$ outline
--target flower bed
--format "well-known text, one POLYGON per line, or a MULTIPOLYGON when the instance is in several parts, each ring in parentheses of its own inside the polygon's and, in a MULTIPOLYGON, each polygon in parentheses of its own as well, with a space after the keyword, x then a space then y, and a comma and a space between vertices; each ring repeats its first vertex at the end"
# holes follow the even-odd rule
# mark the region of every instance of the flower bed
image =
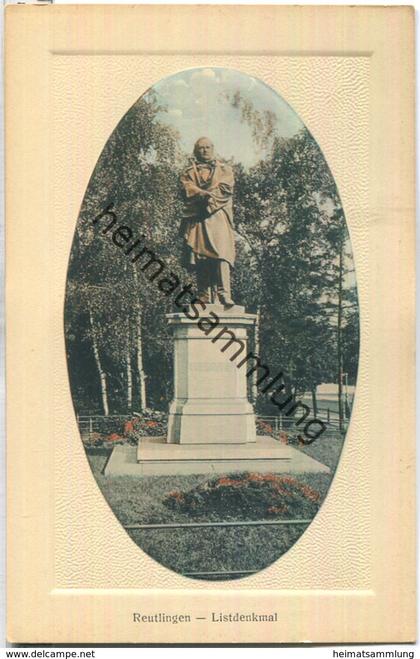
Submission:
POLYGON ((94 432, 89 435, 82 436, 83 443, 86 448, 99 447, 111 447, 118 444, 124 444, 137 445, 140 438, 146 436, 165 436, 167 433, 167 416, 163 413, 150 410, 139 416, 135 416, 131 419, 121 420, 119 430, 112 432, 94 432))
POLYGON ((257 418, 256 421, 256 429, 257 435, 266 435, 275 437, 275 432, 272 425, 266 421, 262 419, 257 418))
POLYGON ((273 518, 292 519, 298 517, 313 517, 316 513, 321 502, 321 496, 319 492, 304 482, 290 475, 284 475, 249 473, 238 473, 209 480, 187 491, 175 490, 169 493, 163 500, 164 505, 173 510, 194 515, 201 515, 205 513, 223 515, 224 520, 235 519, 256 519, 273 518))

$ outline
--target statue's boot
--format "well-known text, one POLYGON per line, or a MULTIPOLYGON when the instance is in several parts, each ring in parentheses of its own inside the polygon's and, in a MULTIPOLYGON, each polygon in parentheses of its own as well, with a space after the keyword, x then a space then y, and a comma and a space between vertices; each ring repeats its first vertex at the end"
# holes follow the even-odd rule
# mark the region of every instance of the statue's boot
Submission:
POLYGON ((234 301, 230 298, 226 297, 222 294, 218 293, 220 294, 218 296, 220 301, 226 308, 230 308, 234 306, 235 305, 234 301))
POLYGON ((211 304, 212 302, 210 293, 208 288, 205 288, 207 289, 201 291, 199 290, 197 294, 198 299, 203 303, 206 304, 211 304))

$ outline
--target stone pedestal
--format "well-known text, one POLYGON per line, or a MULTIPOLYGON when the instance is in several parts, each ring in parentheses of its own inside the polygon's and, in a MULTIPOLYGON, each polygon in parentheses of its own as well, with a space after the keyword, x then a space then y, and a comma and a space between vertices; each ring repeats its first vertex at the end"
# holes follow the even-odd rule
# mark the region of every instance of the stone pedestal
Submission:
MULTIPOLYGON (((248 400, 246 373, 250 366, 245 362, 238 366, 248 353, 248 330, 254 326, 255 316, 244 312, 244 307, 236 306, 228 310, 220 305, 208 305, 198 318, 187 318, 184 313, 174 313, 166 316, 173 331, 174 349, 174 398, 169 408, 168 431, 168 444, 242 444, 256 442, 255 418, 253 408, 248 400)), ((194 317, 194 312, 191 308, 188 314, 194 317)))
POLYGON ((228 474, 234 472, 275 473, 330 473, 329 468, 300 451, 292 447, 284 445, 270 437, 257 437, 256 443, 218 445, 168 444, 165 437, 143 437, 136 454, 136 447, 123 445, 114 448, 104 470, 105 476, 158 476, 203 475, 228 474))
POLYGON ((228 310, 218 305, 207 305, 206 310, 194 318, 193 308, 188 311, 190 319, 183 313, 174 313, 166 316, 173 331, 174 349, 174 398, 169 407, 168 437, 142 437, 137 447, 116 446, 105 468, 105 474, 111 476, 125 475, 140 476, 231 473, 237 471, 250 471, 280 473, 307 472, 329 472, 328 468, 301 452, 269 437, 256 437, 255 414, 247 396, 247 372, 251 365, 245 361, 240 367, 248 352, 248 333, 255 321, 255 315, 245 313, 244 307, 236 306, 228 310))

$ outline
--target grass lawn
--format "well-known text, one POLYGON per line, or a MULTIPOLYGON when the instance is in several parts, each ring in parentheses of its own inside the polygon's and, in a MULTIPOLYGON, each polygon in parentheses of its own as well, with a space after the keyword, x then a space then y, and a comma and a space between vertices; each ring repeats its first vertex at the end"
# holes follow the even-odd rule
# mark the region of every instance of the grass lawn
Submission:
MULTIPOLYGON (((259 570, 269 565, 287 551, 298 539, 307 527, 303 525, 269 526, 156 530, 133 530, 127 531, 134 542, 154 559, 163 565, 181 573, 222 571, 220 572, 259 570)), ((110 452, 104 450, 87 456, 94 476, 106 500, 120 522, 125 526, 135 524, 179 523, 229 521, 260 519, 262 515, 242 514, 239 506, 233 518, 227 507, 200 508, 192 514, 168 507, 164 502, 169 493, 176 491, 187 492, 210 480, 205 476, 165 476, 140 478, 131 476, 105 477, 102 472, 110 452)), ((304 452, 332 468, 332 474, 298 474, 293 477, 303 487, 307 486, 320 494, 318 503, 303 501, 292 509, 292 519, 311 519, 325 497, 341 451, 342 438, 321 437, 310 446, 301 448, 304 452)), ((288 515, 279 515, 274 519, 285 519, 288 515)), ((283 499, 279 493, 279 505, 283 499)))
POLYGON ((333 474, 340 458, 341 451, 343 446, 344 438, 337 434, 331 435, 328 432, 326 435, 322 435, 311 444, 309 446, 299 447, 303 452, 329 467, 333 474))

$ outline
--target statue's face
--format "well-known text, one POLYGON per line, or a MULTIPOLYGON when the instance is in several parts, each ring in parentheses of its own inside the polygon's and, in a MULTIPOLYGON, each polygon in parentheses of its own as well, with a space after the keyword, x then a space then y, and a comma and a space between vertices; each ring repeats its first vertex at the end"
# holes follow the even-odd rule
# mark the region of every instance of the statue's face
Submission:
POLYGON ((214 156, 214 147, 211 141, 207 138, 203 138, 198 141, 195 147, 194 153, 197 159, 202 162, 207 162, 212 160, 214 156))

